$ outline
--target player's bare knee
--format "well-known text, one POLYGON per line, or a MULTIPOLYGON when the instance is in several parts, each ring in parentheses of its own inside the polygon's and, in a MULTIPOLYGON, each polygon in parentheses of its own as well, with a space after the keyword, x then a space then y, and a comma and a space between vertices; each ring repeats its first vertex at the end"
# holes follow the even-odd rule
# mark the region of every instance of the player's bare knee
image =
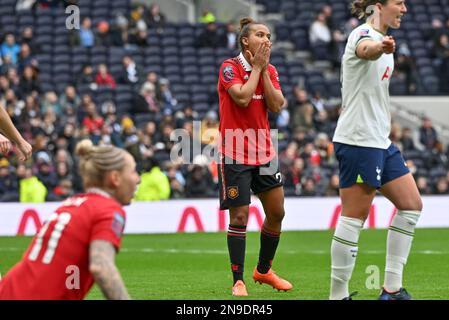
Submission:
POLYGON ((271 221, 273 222, 280 223, 284 218, 285 214, 285 210, 283 208, 281 209, 280 209, 273 211, 268 214, 266 218, 271 221))
POLYGON ((405 199, 403 200, 396 206, 398 210, 405 211, 409 210, 421 212, 423 208, 423 205, 421 197, 419 197, 415 199, 411 198, 412 199, 405 199))
POLYGON ((234 210, 232 211, 230 219, 231 224, 236 225, 243 226, 247 224, 248 216, 248 209, 243 208, 236 210, 234 210))

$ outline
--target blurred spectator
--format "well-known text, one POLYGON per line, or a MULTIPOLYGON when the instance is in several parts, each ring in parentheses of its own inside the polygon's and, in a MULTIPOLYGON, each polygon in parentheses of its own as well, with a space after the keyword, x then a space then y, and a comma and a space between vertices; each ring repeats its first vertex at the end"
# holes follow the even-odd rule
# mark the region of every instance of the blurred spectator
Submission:
POLYGON ((318 152, 320 159, 320 164, 325 164, 328 166, 332 165, 336 165, 336 158, 335 160, 333 145, 330 140, 328 135, 323 132, 321 132, 317 134, 315 141, 316 151, 318 152))
POLYGON ((165 174, 161 170, 156 160, 149 158, 151 159, 147 159, 145 166, 145 172, 141 174, 141 181, 136 192, 134 200, 139 201, 157 201, 169 199, 170 195, 170 185, 169 180, 165 174))
POLYGON ((19 201, 19 189, 17 176, 13 172, 8 160, 5 158, 1 158, 0 161, 0 202, 12 202, 19 201))
POLYGON ((164 14, 160 11, 160 7, 157 3, 152 3, 150 7, 146 16, 146 17, 145 21, 148 27, 152 28, 156 28, 158 31, 160 33, 164 27, 166 22, 166 18, 164 14))
POLYGON ((144 4, 137 4, 135 8, 132 11, 130 17, 131 17, 130 24, 131 27, 134 28, 139 24, 143 24, 142 23, 146 26, 145 20, 147 10, 144 4))
POLYGON ((292 163, 287 169, 285 174, 285 178, 284 185, 287 196, 295 196, 301 195, 302 191, 302 182, 303 174, 305 163, 302 158, 295 158, 292 163))
POLYGON ((95 44, 98 46, 104 46, 109 47, 111 44, 111 42, 109 30, 109 23, 106 21, 100 21, 97 25, 97 29, 95 35, 95 44))
POLYGON ((207 24, 212 22, 216 22, 216 18, 214 14, 208 9, 205 9, 202 14, 203 15, 199 18, 199 22, 202 23, 207 24))
POLYGON ((315 189, 315 183, 314 179, 310 178, 307 178, 304 183, 301 196, 308 197, 313 197, 318 195, 315 189))
POLYGON ((139 144, 139 138, 137 134, 137 130, 132 119, 128 116, 124 116, 121 121, 121 127, 123 128, 122 133, 123 147, 133 156, 137 163, 139 171, 141 169, 141 165, 142 157, 140 153, 139 144))
POLYGON ((13 117, 15 113, 19 112, 23 105, 23 102, 18 99, 16 95, 12 89, 10 89, 5 93, 4 100, 4 106, 6 110, 11 117, 13 117))
MULTIPOLYGON (((176 106, 177 105, 177 101, 174 96, 170 89, 169 82, 167 79, 164 78, 160 80, 160 88, 159 90, 160 94, 160 98, 162 105, 162 109, 164 110, 168 110, 172 111, 176 106)), ((156 95, 157 97, 157 93, 156 91, 156 95)))
POLYGON ((129 29, 128 20, 124 15, 120 14, 118 14, 115 19, 113 24, 111 28, 111 41, 114 47, 115 46, 120 47, 124 47, 129 41, 129 35, 130 37, 129 29))
POLYGON ((36 54, 40 53, 40 46, 36 41, 34 35, 33 28, 29 26, 28 26, 23 29, 21 36, 20 41, 22 44, 27 44, 29 47, 32 54, 36 54))
POLYGON ((400 150, 403 150, 401 142, 402 134, 403 131, 402 128, 399 123, 392 121, 390 133, 390 135, 389 137, 392 142, 396 145, 397 145, 400 150))
POLYGON ((151 82, 146 82, 142 87, 140 94, 135 96, 135 102, 133 105, 132 113, 151 113, 155 114, 155 113, 159 112, 159 106, 156 97, 155 87, 151 82))
POLYGON ((121 138, 121 134, 122 130, 121 124, 119 122, 116 112, 116 107, 112 101, 106 101, 101 107, 104 118, 105 119, 104 128, 107 128, 107 131, 102 133, 108 135, 108 141, 102 141, 105 143, 114 145, 118 147, 123 148, 124 147, 124 143, 121 138))
POLYGON ((186 178, 185 193, 187 198, 201 198, 216 197, 216 191, 210 187, 214 185, 211 173, 210 173, 207 165, 209 161, 203 155, 199 155, 194 158, 193 165, 190 166, 189 171, 186 178))
POLYGON ((17 0, 15 9, 19 12, 20 11, 27 11, 31 10, 34 5, 36 4, 36 0, 17 0))
POLYGON ((104 119, 100 116, 98 112, 97 113, 96 105, 92 102, 87 106, 86 113, 87 113, 82 122, 82 124, 87 130, 88 134, 89 134, 91 139, 96 142, 98 141, 101 133, 101 130, 104 124, 104 119))
MULTIPOLYGON (((47 198, 52 192, 53 188, 55 188, 59 182, 57 174, 53 171, 53 168, 51 162, 51 158, 47 155, 45 159, 40 160, 37 165, 37 169, 38 169, 36 176, 45 186, 49 192, 48 191, 47 198)), ((38 155, 38 159, 40 159, 39 157, 38 155)))
POLYGON ((344 38, 347 39, 352 31, 357 27, 358 27, 360 22, 359 21, 357 18, 353 17, 352 17, 345 23, 343 28, 344 30, 344 38))
POLYGON ((335 23, 334 23, 332 6, 328 5, 325 5, 321 8, 320 13, 322 13, 324 15, 326 24, 330 30, 333 30, 335 27, 335 23))
POLYGON ((176 127, 180 129, 183 125, 183 124, 187 122, 191 122, 197 120, 201 120, 197 111, 193 110, 192 106, 188 104, 184 106, 183 110, 176 113, 175 115, 176 123, 176 127))
POLYGON ((332 57, 331 58, 331 62, 333 62, 334 69, 336 69, 340 68, 341 64, 341 60, 344 53, 347 38, 345 36, 341 31, 337 29, 332 31, 331 52, 332 57))
POLYGON ((24 69, 26 66, 30 66, 37 67, 38 63, 34 56, 32 55, 30 47, 27 43, 22 43, 21 48, 18 60, 18 73, 21 74, 23 73, 24 69))
POLYGON ((20 202, 25 203, 40 203, 45 202, 48 191, 45 186, 34 174, 31 168, 27 167, 25 170, 25 174, 24 178, 20 180, 20 194, 20 202))
POLYGON ((48 109, 43 115, 43 119, 40 126, 43 132, 46 136, 51 137, 56 132, 56 128, 55 124, 57 119, 55 112, 51 109, 48 109))
POLYGON ((428 184, 428 182, 427 178, 423 176, 419 176, 416 181, 418 189, 421 195, 428 195, 432 193, 432 191, 428 184))
POLYGON ((71 46, 76 46, 80 45, 84 47, 93 47, 95 44, 95 36, 92 30, 92 23, 90 18, 89 17, 85 17, 82 21, 82 23, 78 32, 74 31, 72 33, 70 41, 71 46))
POLYGON ((45 93, 45 96, 42 102, 41 107, 41 112, 44 113, 49 109, 52 109, 58 116, 62 114, 62 108, 58 101, 58 97, 56 93, 54 91, 50 91, 45 93))
POLYGON ((2 75, 6 75, 8 74, 10 70, 14 70, 16 66, 14 65, 12 61, 11 56, 7 55, 3 57, 2 65, 1 63, 0 68, 0 74, 2 75))
POLYGON ((437 180, 434 193, 438 195, 445 195, 449 194, 449 187, 448 182, 445 177, 441 177, 437 180))
POLYGON ((407 89, 407 94, 412 95, 416 93, 417 88, 416 69, 415 60, 412 56, 410 51, 406 43, 401 43, 397 51, 396 68, 399 77, 404 78, 406 83, 407 89))
POLYGON ((73 188, 73 184, 71 180, 69 179, 61 179, 58 184, 53 190, 54 200, 52 201, 62 201, 74 195, 75 192, 73 188))
POLYGON ((305 103, 303 104, 298 104, 293 112, 292 121, 292 123, 291 123, 294 128, 298 128, 306 130, 310 130, 314 128, 313 117, 314 111, 313 107, 311 103, 305 103))
POLYGON ((197 41, 197 45, 200 47, 209 47, 216 48, 220 46, 220 39, 215 22, 211 22, 207 23, 206 27, 200 35, 197 41))
POLYGON ((414 143, 414 141, 412 135, 412 131, 410 128, 406 127, 407 128, 403 128, 401 140, 400 141, 402 145, 403 151, 417 150, 416 149, 414 143))
POLYGON ((82 84, 89 85, 90 89, 94 89, 98 88, 95 82, 95 77, 94 75, 92 66, 88 64, 87 64, 82 67, 82 69, 81 73, 79 76, 77 80, 77 84, 80 85, 84 85, 82 84))
POLYGON ((139 29, 135 32, 137 33, 133 35, 129 38, 129 43, 135 45, 139 47, 146 47, 148 46, 148 42, 147 37, 148 39, 148 33, 146 29, 139 29))
POLYGON ((144 134, 142 134, 140 139, 139 142, 139 151, 141 155, 143 163, 144 162, 148 159, 153 157, 154 153, 154 149, 151 136, 144 134))
POLYGON ((226 24, 226 28, 225 31, 222 36, 220 42, 220 47, 224 47, 231 50, 236 50, 238 47, 238 34, 236 28, 235 23, 231 21, 226 24))
POLYGON ((443 143, 439 141, 437 141, 434 146, 434 147, 431 152, 429 159, 428 167, 431 168, 437 168, 439 167, 443 169, 445 168, 449 168, 449 161, 448 157, 445 152, 443 143))
POLYGON ((289 168, 298 157, 298 144, 294 141, 290 141, 284 151, 281 152, 279 156, 280 165, 280 169, 283 174, 285 175, 289 168))
POLYGON ((422 125, 419 130, 419 140, 424 147, 428 150, 432 150, 436 143, 438 139, 436 130, 433 127, 430 118, 426 117, 424 117, 422 123, 422 125))
POLYGON ((75 87, 71 85, 70 85, 65 88, 65 92, 61 94, 59 98, 59 103, 61 106, 62 110, 66 111, 68 109, 72 109, 76 115, 81 105, 81 99, 77 93, 75 87))
POLYGON ((96 74, 95 80, 96 84, 101 87, 104 86, 109 87, 114 89, 116 87, 116 83, 113 77, 112 76, 109 72, 107 67, 106 64, 100 64, 98 67, 97 76, 96 74))
POLYGON ((20 93, 22 97, 30 94, 34 92, 39 93, 40 93, 40 83, 38 79, 37 71, 36 70, 33 66, 29 65, 28 65, 24 68, 23 73, 20 82, 20 93))
POLYGON ((8 78, 12 89, 16 92, 19 90, 20 84, 20 77, 17 72, 16 68, 9 68, 7 72, 7 78, 8 78))
POLYGON ((444 93, 449 93, 449 35, 444 33, 438 37, 436 44, 434 48, 434 55, 437 60, 437 64, 440 66, 439 71, 439 75, 440 91, 444 93))
POLYGON ((445 32, 442 21, 440 19, 436 18, 434 18, 433 20, 432 18, 431 30, 430 28, 428 35, 427 33, 427 38, 433 40, 434 46, 438 44, 439 40, 441 35, 445 33, 445 32))
POLYGON ((166 171, 167 169, 167 176, 170 182, 170 187, 171 191, 170 198, 172 199, 176 199, 185 198, 185 192, 184 188, 185 184, 185 180, 183 175, 179 169, 179 164, 169 161, 171 162, 168 162, 166 166, 167 166, 166 171))
POLYGON ((217 113, 213 110, 209 110, 211 111, 208 111, 201 123, 201 141, 203 144, 207 144, 216 145, 218 141, 219 133, 219 126, 218 117, 217 113))
POLYGON ((337 174, 333 174, 330 179, 329 182, 329 183, 325 192, 325 196, 339 196, 339 175, 337 174))
POLYGON ((5 40, 3 43, 0 48, 0 53, 3 60, 5 56, 9 56, 11 59, 12 64, 16 65, 18 61, 18 57, 20 52, 20 47, 16 42, 15 37, 13 34, 9 33, 5 35, 5 40))
POLYGON ((310 43, 313 45, 318 44, 329 44, 331 41, 331 32, 328 26, 327 25, 326 17, 323 13, 319 13, 314 21, 310 27, 309 36, 310 43))
POLYGON ((143 80, 143 79, 140 68, 136 65, 135 61, 133 60, 131 56, 127 55, 123 57, 122 62, 122 70, 120 78, 120 83, 129 84, 134 84, 138 83, 143 80))

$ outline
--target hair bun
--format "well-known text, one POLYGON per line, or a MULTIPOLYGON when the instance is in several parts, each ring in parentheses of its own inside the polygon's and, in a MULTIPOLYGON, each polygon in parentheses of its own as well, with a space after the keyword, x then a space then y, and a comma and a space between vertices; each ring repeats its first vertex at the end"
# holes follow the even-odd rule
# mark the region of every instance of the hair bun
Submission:
POLYGON ((254 22, 254 20, 253 19, 249 17, 245 17, 240 20, 240 29, 242 30, 245 26, 254 22))
POLYGON ((75 154, 81 157, 85 157, 89 155, 92 151, 94 146, 91 140, 87 139, 83 139, 85 140, 81 140, 76 146, 75 154))

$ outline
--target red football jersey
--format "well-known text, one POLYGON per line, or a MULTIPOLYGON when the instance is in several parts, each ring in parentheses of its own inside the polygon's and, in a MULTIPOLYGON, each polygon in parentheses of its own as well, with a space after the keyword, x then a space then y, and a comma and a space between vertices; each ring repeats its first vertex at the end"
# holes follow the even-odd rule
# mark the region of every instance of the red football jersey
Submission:
POLYGON ((113 244, 118 252, 120 247, 121 239, 125 224, 126 215, 120 204, 114 199, 99 193, 86 193, 68 199, 58 208, 35 236, 20 262, 11 269, 0 282, 0 299, 83 299, 95 282, 89 271, 89 245, 94 240, 104 240, 113 244))
MULTIPOLYGON (((234 101, 228 92, 228 89, 235 84, 244 84, 249 78, 252 68, 241 53, 239 56, 224 61, 220 68, 218 87, 220 106, 220 130, 221 140, 219 151, 226 156, 245 164, 250 165, 259 165, 269 163, 275 156, 275 151, 272 145, 268 117, 268 109, 264 97, 263 79, 261 78, 252 99, 246 108, 239 107, 234 101)), ((273 65, 269 64, 268 69, 269 74, 274 87, 279 90, 281 89, 277 71, 273 65)))

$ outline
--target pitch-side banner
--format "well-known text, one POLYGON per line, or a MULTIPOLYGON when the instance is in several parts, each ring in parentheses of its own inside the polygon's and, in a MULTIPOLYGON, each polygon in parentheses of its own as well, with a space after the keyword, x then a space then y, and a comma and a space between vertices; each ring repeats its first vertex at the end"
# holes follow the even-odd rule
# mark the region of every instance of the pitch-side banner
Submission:
MULTIPOLYGON (((217 232, 226 230, 229 222, 228 212, 219 210, 218 200, 198 200, 182 200, 151 202, 136 202, 126 207, 127 216, 125 232, 129 234, 150 233, 203 232, 217 232)), ((285 216, 283 224, 283 230, 322 230, 334 228, 341 211, 340 198, 286 198, 285 203, 285 216)), ((29 204, 13 203, 2 203, 0 213, 0 236, 33 235, 40 229, 50 215, 60 204, 56 203, 29 204)), ((424 208, 417 227, 426 228, 432 228, 449 227, 449 197, 443 196, 429 196, 423 198, 424 208)), ((395 207, 383 197, 379 197, 374 200, 369 217, 365 224, 365 228, 387 228, 395 212, 395 207)), ((254 197, 249 210, 248 230, 253 231, 259 230, 263 222, 264 212, 260 202, 254 197)))

